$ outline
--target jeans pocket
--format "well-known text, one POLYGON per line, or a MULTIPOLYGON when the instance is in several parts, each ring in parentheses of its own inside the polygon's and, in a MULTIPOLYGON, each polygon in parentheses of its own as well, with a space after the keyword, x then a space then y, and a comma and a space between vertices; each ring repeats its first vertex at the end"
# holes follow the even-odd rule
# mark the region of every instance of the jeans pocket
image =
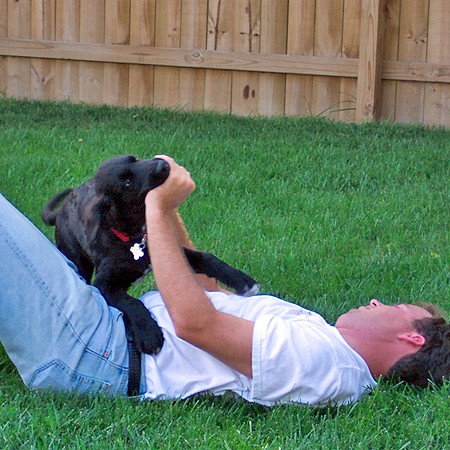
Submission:
POLYGON ((65 392, 72 391, 80 393, 102 393, 107 394, 112 384, 104 380, 82 374, 72 370, 63 362, 59 359, 52 359, 35 370, 28 387, 33 390, 50 390, 56 392, 65 392))

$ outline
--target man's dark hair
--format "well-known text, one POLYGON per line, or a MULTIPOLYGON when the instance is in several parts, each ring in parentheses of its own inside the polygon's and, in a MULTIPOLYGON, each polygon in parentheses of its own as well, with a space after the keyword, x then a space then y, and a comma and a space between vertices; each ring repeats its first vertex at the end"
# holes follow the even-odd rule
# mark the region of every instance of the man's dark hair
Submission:
POLYGON ((425 318, 412 322, 415 329, 425 338, 425 342, 421 349, 415 353, 402 358, 393 365, 388 371, 385 377, 396 379, 421 388, 426 388, 431 382, 437 386, 441 386, 445 380, 450 380, 450 324, 443 318, 437 316, 437 312, 432 306, 424 307, 435 316, 431 318, 425 318))

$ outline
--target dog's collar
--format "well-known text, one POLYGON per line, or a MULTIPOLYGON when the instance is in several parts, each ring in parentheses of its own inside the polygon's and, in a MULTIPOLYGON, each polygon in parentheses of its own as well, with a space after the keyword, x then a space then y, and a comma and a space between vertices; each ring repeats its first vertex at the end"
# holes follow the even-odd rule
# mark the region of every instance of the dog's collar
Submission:
POLYGON ((128 242, 130 241, 130 237, 125 233, 118 230, 113 227, 111 227, 111 231, 122 241, 124 242, 128 242))

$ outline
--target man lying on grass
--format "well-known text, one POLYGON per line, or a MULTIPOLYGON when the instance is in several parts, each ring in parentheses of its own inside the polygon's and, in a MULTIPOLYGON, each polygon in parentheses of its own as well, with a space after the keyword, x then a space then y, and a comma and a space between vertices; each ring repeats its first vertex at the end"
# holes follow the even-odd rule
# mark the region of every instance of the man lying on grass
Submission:
MULTIPOLYGON (((394 376, 411 384, 424 387, 431 381, 438 385, 450 376, 450 331, 448 322, 436 315, 433 308, 406 304, 389 306, 372 299, 368 305, 344 313, 332 327, 318 314, 265 294, 245 299, 226 292, 210 280, 193 274, 180 247, 175 211, 196 187, 189 173, 170 158, 162 155, 171 165, 170 176, 164 184, 150 192, 146 198, 148 244, 158 291, 146 294, 143 300, 163 330, 165 342, 158 355, 143 355, 139 394, 148 399, 179 399, 203 392, 219 395, 231 391, 249 401, 265 405, 292 402, 315 405, 344 404, 356 401, 368 388, 374 388, 377 378, 394 376)), ((97 290, 80 279, 73 267, 29 221, 0 196, 0 339, 26 385, 31 388, 126 395, 129 372, 129 348, 121 312, 108 306, 97 290)))

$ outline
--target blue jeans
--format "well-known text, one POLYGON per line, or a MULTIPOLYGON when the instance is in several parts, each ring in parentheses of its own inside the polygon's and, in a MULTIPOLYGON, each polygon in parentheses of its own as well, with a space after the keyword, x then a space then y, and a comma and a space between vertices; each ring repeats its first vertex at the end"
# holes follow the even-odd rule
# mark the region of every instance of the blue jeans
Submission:
POLYGON ((129 356, 122 313, 108 305, 97 289, 86 284, 78 275, 74 267, 33 224, 0 195, 0 340, 26 385, 32 389, 50 389, 55 391, 100 392, 110 395, 127 395, 129 356))

